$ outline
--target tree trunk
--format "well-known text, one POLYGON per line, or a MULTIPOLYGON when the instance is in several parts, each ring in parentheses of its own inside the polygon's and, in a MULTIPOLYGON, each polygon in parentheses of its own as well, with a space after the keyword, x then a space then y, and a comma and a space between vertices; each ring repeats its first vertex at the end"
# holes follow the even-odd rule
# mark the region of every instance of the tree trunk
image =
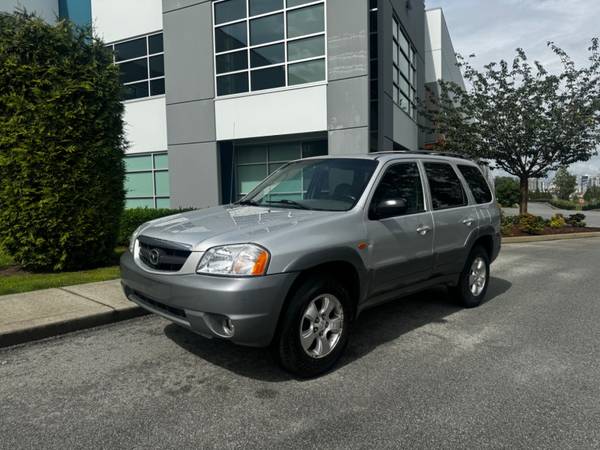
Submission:
POLYGON ((520 180, 520 214, 526 214, 528 211, 528 197, 529 191, 528 178, 523 176, 520 180))

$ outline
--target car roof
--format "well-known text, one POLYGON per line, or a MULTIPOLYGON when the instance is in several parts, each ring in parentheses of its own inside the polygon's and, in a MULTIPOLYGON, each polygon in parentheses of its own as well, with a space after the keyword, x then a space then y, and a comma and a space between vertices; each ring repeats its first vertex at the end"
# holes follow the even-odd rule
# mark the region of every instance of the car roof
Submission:
POLYGON ((363 159, 385 161, 407 159, 421 159, 425 158, 430 159, 437 159, 445 161, 451 160, 455 162, 463 163, 477 164, 472 159, 458 154, 452 153, 429 151, 425 150, 419 151, 391 151, 373 152, 365 154, 352 154, 346 155, 342 154, 318 156, 306 159, 363 159))

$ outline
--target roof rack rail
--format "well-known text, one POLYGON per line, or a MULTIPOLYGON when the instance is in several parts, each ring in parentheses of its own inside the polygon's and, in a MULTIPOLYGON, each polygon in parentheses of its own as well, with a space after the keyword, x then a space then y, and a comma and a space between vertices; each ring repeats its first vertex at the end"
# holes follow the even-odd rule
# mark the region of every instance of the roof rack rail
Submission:
POLYGON ((429 150, 417 150, 413 151, 409 150, 395 150, 393 151, 386 151, 372 152, 371 154, 381 155, 390 154, 406 154, 425 155, 442 156, 451 157, 468 160, 472 160, 467 156, 456 153, 448 152, 441 152, 429 150))

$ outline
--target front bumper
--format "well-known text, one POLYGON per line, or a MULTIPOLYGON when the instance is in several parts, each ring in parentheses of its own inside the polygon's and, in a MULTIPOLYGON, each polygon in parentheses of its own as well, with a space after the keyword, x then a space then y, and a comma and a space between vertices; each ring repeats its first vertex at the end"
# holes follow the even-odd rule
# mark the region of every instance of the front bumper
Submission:
POLYGON ((127 251, 121 258, 120 264, 123 290, 128 298, 145 309, 162 316, 203 336, 224 338, 241 345, 256 346, 268 346, 273 337, 285 298, 297 274, 287 273, 258 277, 238 278, 192 274, 163 274, 149 273, 137 265, 131 253, 127 251), (230 328, 224 328, 226 318, 233 324, 233 335, 229 334, 230 328))

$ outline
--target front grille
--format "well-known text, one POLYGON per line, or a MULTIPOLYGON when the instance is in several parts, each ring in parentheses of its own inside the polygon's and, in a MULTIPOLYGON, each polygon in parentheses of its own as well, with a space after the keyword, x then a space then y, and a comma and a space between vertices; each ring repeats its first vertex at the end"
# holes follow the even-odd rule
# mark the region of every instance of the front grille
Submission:
POLYGON ((169 314, 183 318, 187 318, 184 310, 170 306, 164 304, 153 300, 143 295, 136 291, 134 291, 134 295, 139 299, 145 303, 159 310, 169 314))
POLYGON ((153 269, 164 271, 179 271, 185 263, 191 252, 188 248, 180 244, 163 241, 157 239, 141 236, 138 238, 139 246, 139 258, 144 264, 153 269))

